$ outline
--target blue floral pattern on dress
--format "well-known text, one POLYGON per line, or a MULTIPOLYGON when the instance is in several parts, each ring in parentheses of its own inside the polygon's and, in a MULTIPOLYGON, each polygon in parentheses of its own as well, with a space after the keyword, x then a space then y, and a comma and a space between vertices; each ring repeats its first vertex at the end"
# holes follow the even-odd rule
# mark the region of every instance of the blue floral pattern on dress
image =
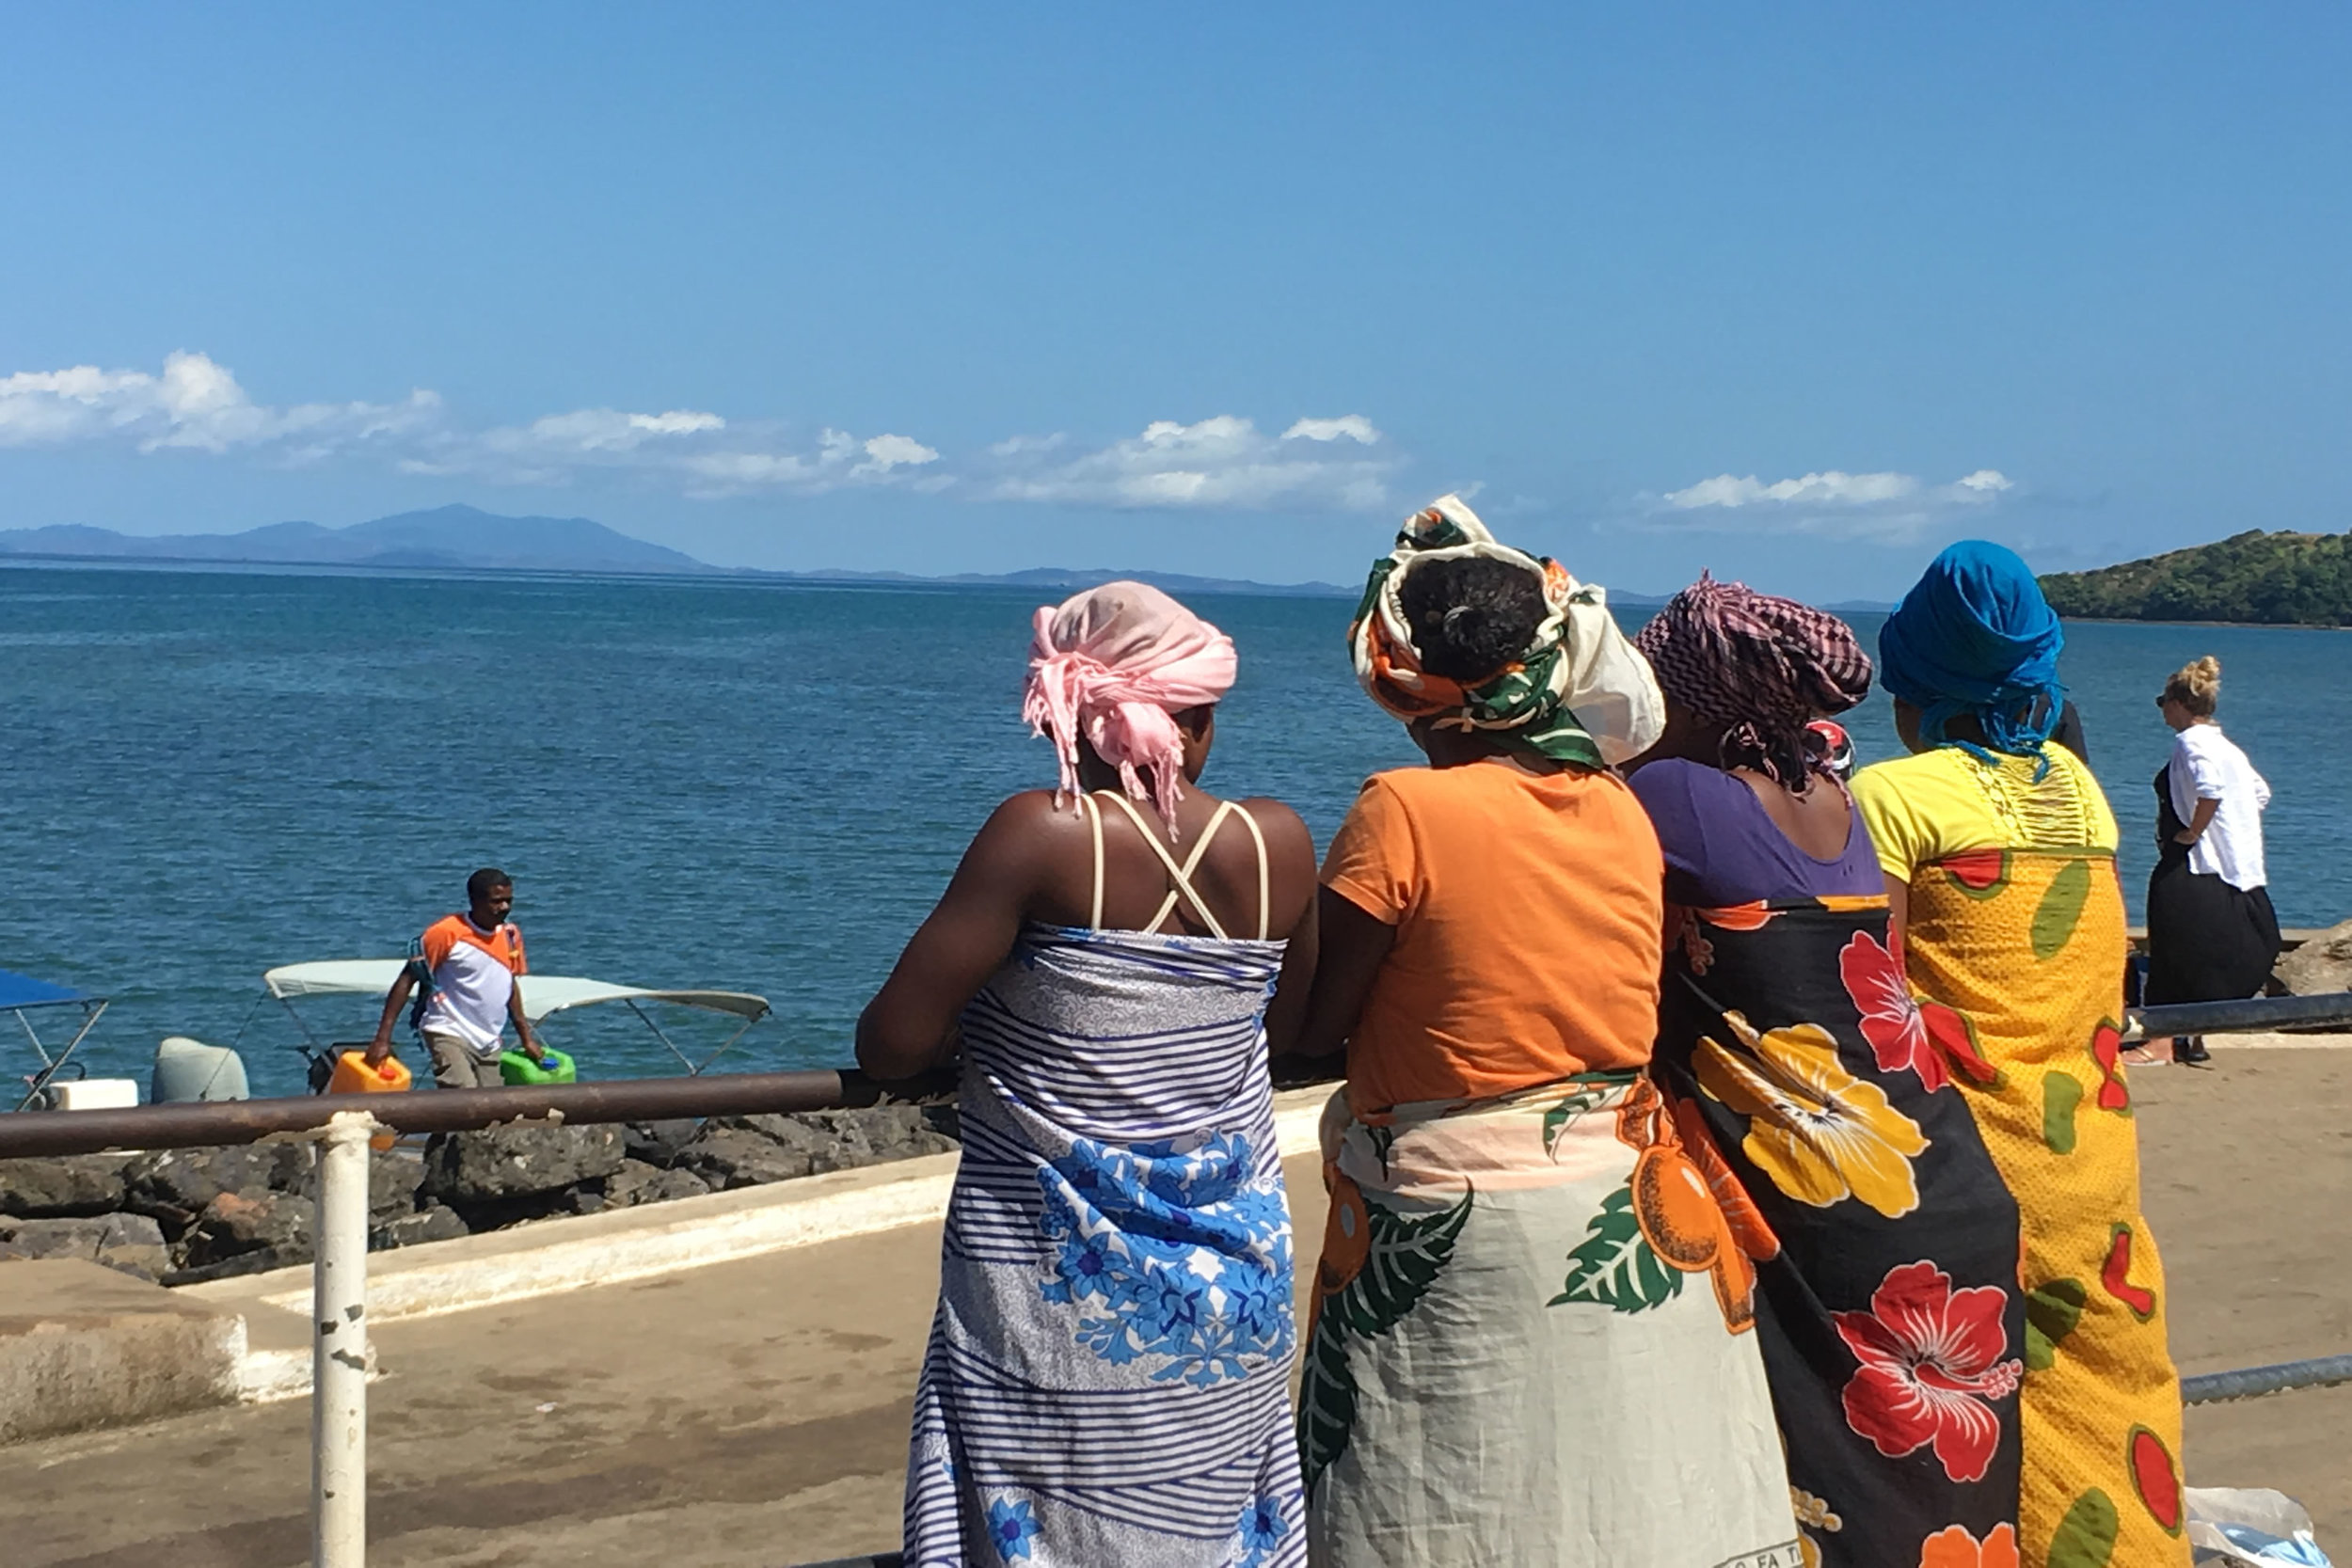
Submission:
POLYGON ((1115 1365, 1164 1357, 1151 1377, 1204 1386, 1248 1375, 1248 1363, 1288 1356, 1292 1343, 1292 1245, 1287 1211, 1273 1174, 1260 1174, 1248 1139, 1228 1132, 1185 1149, 1173 1142, 1113 1145, 1074 1137, 1070 1152, 1037 1173, 1045 1199, 1039 1221, 1055 1248, 1041 1291, 1046 1302, 1102 1308, 1078 1320, 1076 1341, 1115 1365))
POLYGON ((1245 1508, 1236 1528, 1236 1551, 1233 1568, 1260 1568, 1275 1560, 1276 1549, 1289 1530, 1281 1498, 1260 1495, 1245 1508))
POLYGON ((1033 1505, 1025 1499, 1011 1503, 999 1497, 990 1503, 988 1513, 988 1534, 1000 1560, 1026 1560, 1032 1556, 1028 1542, 1041 1531, 1033 1505))

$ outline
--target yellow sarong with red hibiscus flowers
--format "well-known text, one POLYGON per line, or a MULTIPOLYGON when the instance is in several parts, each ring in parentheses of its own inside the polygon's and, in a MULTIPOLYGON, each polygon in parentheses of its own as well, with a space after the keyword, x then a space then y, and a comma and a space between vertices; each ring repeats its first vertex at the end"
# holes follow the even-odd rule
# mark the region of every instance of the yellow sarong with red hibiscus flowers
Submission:
POLYGON ((2163 1278, 2155 1245, 2140 1211, 2137 1132, 2120 1058, 2124 911, 2111 856, 2095 851, 2007 848, 1956 854, 1914 869, 1904 956, 1912 990, 1961 1016, 1993 1077, 1956 1077, 1990 1158, 2018 1204, 2027 1333, 2019 1410, 2022 1457, 2017 1531, 2025 1568, 2166 1568, 2189 1562, 2178 1467, 2182 1424, 2179 1385, 2167 1345, 2163 1278))
POLYGON ((1408 1105, 1359 1121, 1339 1093, 1326 1110, 1323 1143, 1330 1205, 1299 1399, 1311 1562, 1331 1568, 1487 1568, 1500 1563, 1603 1563, 1661 1568, 1802 1568, 1803 1559, 1754 1324, 1755 1265, 1774 1245, 1701 1129, 1694 1143, 1645 1075, 1594 1072, 1486 1101, 1408 1105))

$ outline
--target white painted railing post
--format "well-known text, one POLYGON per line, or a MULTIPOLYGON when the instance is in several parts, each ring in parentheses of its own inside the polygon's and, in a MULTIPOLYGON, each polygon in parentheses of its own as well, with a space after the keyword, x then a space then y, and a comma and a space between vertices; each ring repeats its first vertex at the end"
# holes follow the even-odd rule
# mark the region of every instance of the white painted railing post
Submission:
POLYGON ((320 1132, 314 1244, 312 1435, 312 1568, 364 1568, 366 1550, 366 1421, 367 1331, 365 1312, 369 1205, 369 1138, 382 1129, 364 1112, 339 1112, 320 1132))

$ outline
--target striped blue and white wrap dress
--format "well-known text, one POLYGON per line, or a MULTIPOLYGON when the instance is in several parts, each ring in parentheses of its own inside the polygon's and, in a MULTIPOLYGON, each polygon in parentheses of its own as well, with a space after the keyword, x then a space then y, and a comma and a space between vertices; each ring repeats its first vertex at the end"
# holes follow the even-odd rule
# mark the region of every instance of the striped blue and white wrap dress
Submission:
POLYGON ((1286 943, 1031 926, 962 1017, 961 1163, 946 1226, 940 1303, 917 1391, 905 1513, 904 1560, 911 1565, 1024 1563, 1044 1568, 1248 1568, 1305 1563, 1302 1483, 1287 1394, 1295 1349, 1292 1236, 1276 1140, 1262 1022, 1286 943))

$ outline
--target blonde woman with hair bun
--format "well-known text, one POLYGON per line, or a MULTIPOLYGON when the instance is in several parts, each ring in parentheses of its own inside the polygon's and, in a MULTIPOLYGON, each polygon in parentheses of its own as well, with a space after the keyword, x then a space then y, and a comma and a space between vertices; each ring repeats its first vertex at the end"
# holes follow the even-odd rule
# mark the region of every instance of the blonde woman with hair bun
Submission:
MULTIPOLYGON (((2270 800, 2270 787, 2216 719, 2221 689, 2221 663, 2208 654, 2171 674, 2156 701, 2167 724, 2177 733, 2172 755, 2154 782, 2159 803, 2159 863, 2151 875, 2148 896, 2149 970, 2143 999, 2152 1004, 2233 1000, 2262 991, 2280 946, 2277 918, 2267 893, 2261 816, 2270 800)), ((2201 1038, 2180 1037, 2174 1040, 2175 1060, 2200 1062, 2208 1058, 2201 1038)))

